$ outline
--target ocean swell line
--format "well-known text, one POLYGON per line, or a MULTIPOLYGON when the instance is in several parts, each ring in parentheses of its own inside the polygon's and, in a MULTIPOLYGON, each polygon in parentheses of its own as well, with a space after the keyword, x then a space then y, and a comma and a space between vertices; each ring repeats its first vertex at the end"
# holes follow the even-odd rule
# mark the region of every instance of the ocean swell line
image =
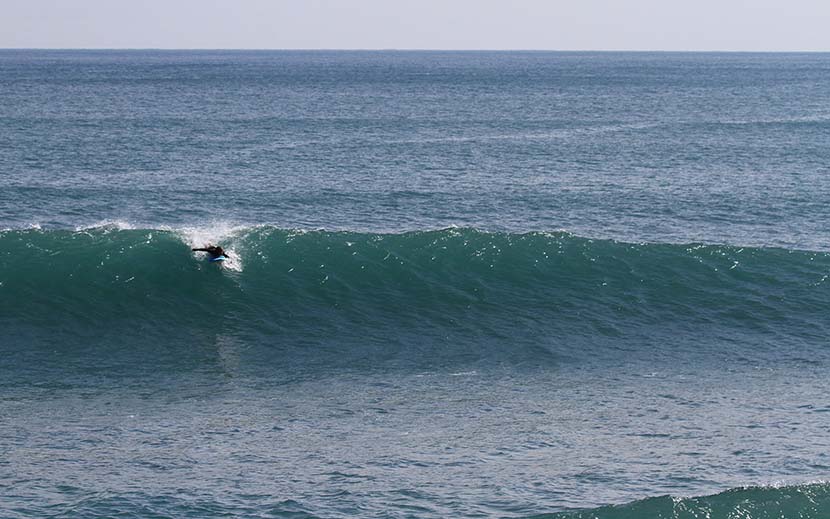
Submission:
POLYGON ((165 335, 172 328, 204 329, 221 325, 226 331, 280 338, 281 342, 413 345, 429 339, 451 344, 528 343, 549 351, 575 346, 574 340, 670 342, 683 332, 694 337, 709 332, 722 339, 766 341, 818 341, 830 331, 824 311, 830 304, 827 282, 830 254, 816 252, 706 245, 636 244, 587 239, 562 232, 513 234, 485 232, 473 229, 450 229, 392 234, 291 230, 261 226, 226 229, 222 234, 176 230, 97 228, 74 231, 36 229, 4 231, 0 236, 0 320, 8 333, 24 326, 42 336, 59 327, 62 334, 88 336, 98 330, 118 329, 121 337, 165 335), (217 236, 236 260, 227 266, 212 265, 188 249, 217 236), (138 321, 154 326, 135 327, 138 321))

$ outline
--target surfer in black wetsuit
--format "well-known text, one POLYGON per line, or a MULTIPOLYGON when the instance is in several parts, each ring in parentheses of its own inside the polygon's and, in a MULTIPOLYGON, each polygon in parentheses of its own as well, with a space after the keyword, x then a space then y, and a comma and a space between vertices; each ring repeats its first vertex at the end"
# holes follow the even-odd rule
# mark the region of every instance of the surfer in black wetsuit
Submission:
POLYGON ((211 259, 215 259, 223 256, 227 257, 222 247, 218 246, 213 246, 212 245, 202 248, 193 248, 192 251, 197 252, 206 252, 210 255, 211 259))

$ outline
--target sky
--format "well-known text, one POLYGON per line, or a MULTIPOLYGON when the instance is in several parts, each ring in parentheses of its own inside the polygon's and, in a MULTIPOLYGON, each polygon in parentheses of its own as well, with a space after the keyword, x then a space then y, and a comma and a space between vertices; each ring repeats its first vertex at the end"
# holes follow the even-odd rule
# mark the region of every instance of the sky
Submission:
POLYGON ((0 0, 0 48, 89 48, 326 49, 500 49, 573 50, 830 51, 830 0, 210 0, 0 0))

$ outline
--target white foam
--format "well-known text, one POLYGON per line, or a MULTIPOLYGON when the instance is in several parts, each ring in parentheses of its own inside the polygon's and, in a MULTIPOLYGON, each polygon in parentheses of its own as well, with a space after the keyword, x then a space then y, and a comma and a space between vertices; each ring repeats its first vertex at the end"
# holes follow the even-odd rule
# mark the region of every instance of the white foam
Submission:
POLYGON ((117 230, 129 230, 136 229, 137 226, 129 222, 121 220, 102 220, 90 225, 80 226, 75 227, 75 231, 79 232, 83 231, 96 230, 108 231, 117 230))
POLYGON ((236 272, 240 272, 243 270, 243 266, 241 257, 235 250, 231 249, 227 249, 225 252, 227 259, 220 263, 221 267, 225 269, 231 270, 236 272))
POLYGON ((222 245, 222 242, 227 242, 238 236, 245 231, 250 230, 250 227, 235 224, 227 222, 216 222, 201 226, 187 226, 167 229, 181 237, 191 248, 196 247, 201 247, 209 245, 222 245))

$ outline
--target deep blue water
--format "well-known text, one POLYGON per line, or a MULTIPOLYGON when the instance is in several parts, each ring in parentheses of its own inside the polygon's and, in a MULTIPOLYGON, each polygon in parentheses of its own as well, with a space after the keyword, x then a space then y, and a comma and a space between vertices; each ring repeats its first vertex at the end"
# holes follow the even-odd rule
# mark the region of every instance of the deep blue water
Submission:
POLYGON ((446 52, 0 51, 0 476, 0 515, 4 517, 630 517, 821 517, 830 514, 829 334, 830 330, 830 54, 446 52), (188 250, 209 243, 222 244, 232 257, 220 267, 188 250))

